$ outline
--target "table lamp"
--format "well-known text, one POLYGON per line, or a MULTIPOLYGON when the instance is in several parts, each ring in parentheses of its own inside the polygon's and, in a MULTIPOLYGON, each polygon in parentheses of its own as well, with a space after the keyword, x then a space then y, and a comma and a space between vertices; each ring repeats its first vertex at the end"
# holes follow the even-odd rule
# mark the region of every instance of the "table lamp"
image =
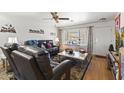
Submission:
POLYGON ((8 43, 12 43, 10 44, 14 43, 18 43, 17 37, 8 37, 8 43))
POLYGON ((56 42, 56 46, 58 46, 58 53, 60 50, 60 44, 59 39, 60 38, 56 37, 55 42, 56 42))
POLYGON ((57 36, 55 40, 57 46, 59 46, 59 38, 57 36))

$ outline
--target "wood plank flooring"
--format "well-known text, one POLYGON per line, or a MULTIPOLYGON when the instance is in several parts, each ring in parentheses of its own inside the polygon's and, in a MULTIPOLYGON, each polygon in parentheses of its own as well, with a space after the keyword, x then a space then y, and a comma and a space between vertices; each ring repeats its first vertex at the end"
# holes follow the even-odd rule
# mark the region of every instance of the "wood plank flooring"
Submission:
POLYGON ((113 76, 111 72, 111 70, 110 72, 107 68, 107 62, 106 58, 102 58, 94 56, 92 59, 90 64, 88 68, 84 77, 84 80, 113 80, 113 76))

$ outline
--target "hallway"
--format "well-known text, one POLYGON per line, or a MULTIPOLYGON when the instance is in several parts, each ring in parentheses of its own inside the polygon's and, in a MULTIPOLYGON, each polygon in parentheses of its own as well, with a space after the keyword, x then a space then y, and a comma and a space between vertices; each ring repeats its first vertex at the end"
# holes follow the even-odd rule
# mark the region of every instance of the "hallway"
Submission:
POLYGON ((110 72, 107 68, 107 60, 104 58, 94 56, 88 68, 84 77, 84 80, 113 80, 113 77, 111 71, 110 72))

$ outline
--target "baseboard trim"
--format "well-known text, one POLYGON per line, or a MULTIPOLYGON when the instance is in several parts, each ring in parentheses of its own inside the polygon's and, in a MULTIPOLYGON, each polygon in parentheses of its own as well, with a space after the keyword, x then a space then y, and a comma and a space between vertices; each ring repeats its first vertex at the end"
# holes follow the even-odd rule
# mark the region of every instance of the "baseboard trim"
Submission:
POLYGON ((106 58, 106 56, 98 55, 94 55, 97 57, 102 58, 106 58))

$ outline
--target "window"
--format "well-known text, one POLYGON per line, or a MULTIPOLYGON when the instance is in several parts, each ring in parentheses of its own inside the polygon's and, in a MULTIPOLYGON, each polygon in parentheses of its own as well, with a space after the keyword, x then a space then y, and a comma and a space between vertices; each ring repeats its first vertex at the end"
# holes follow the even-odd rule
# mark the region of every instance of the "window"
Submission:
POLYGON ((87 46, 88 40, 88 28, 81 28, 77 29, 69 29, 63 30, 64 32, 62 38, 66 40, 62 40, 66 42, 64 42, 62 43, 71 44, 75 45, 74 44, 76 45, 80 45, 85 46, 83 45, 87 46))

